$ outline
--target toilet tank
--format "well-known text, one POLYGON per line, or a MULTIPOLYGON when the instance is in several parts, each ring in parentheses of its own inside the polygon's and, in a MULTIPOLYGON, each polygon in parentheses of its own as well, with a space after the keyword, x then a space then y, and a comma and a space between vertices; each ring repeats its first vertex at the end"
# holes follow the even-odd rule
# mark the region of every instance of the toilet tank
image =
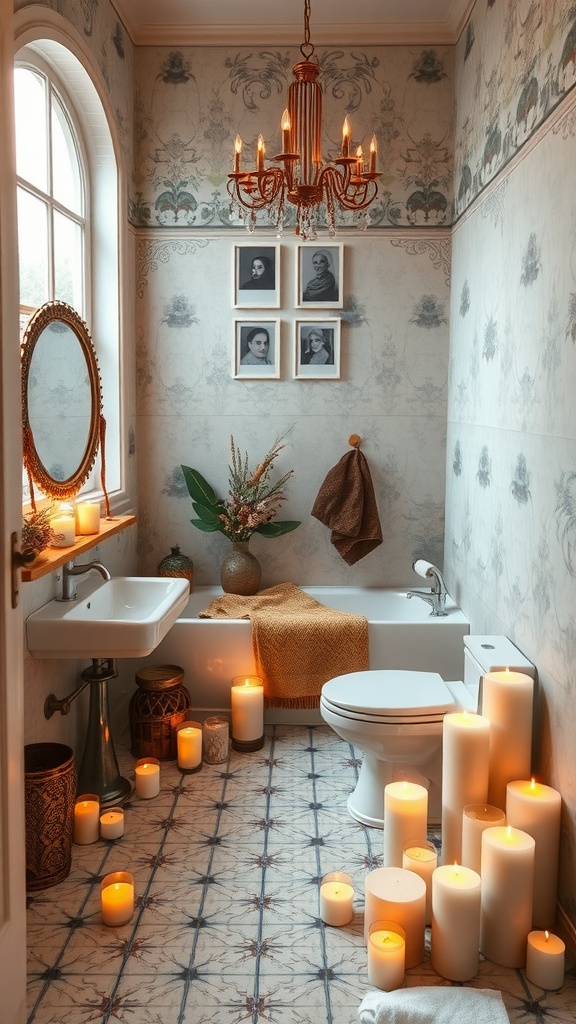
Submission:
POLYGON ((474 705, 478 709, 480 694, 480 686, 483 675, 489 672, 507 670, 521 672, 534 678, 536 677, 536 670, 534 666, 516 647, 506 636, 479 635, 468 635, 463 638, 465 647, 464 652, 464 682, 473 699, 474 705))

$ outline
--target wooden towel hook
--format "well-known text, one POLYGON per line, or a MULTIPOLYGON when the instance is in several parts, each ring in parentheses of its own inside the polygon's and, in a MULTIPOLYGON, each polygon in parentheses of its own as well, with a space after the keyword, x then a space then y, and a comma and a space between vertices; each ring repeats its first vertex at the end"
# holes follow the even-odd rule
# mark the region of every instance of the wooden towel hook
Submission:
POLYGON ((361 443, 362 439, 358 434, 353 434, 349 436, 348 442, 352 447, 359 448, 361 443))

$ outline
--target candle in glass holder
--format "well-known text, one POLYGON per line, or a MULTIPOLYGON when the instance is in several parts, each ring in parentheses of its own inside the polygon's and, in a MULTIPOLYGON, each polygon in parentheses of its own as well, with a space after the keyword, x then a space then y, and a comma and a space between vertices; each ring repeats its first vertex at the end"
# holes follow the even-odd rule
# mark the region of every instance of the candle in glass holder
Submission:
POLYGON ((232 679, 231 691, 232 745, 234 749, 247 751, 259 749, 263 746, 264 736, 263 714, 264 708, 264 699, 263 680, 257 676, 237 676, 232 679))
POLYGON ((103 923, 109 927, 120 926, 130 922, 134 913, 134 879, 132 873, 120 871, 106 875, 101 881, 101 909, 103 923))
POLYGON ((178 768, 184 772, 190 773, 199 771, 202 766, 202 725, 196 721, 186 720, 178 725, 176 730, 177 740, 177 760, 178 768))
POLYGON ((75 530, 78 535, 91 535, 99 533, 100 529, 100 507, 98 503, 82 502, 77 502, 75 506, 75 530))
POLYGON ((149 799, 157 796, 160 791, 160 763, 158 759, 154 758, 142 758, 137 761, 135 765, 135 788, 136 796, 142 799, 149 799))
POLYGON ((50 524, 52 531, 51 545, 54 547, 69 547, 74 545, 75 541, 75 519, 73 507, 61 505, 59 509, 50 520, 50 524))
POLYGON ((527 943, 526 976, 530 982, 545 990, 553 990, 558 989, 563 985, 565 966, 565 943, 557 936, 552 934, 548 931, 534 930, 529 933, 527 943))
POLYGON ((432 924, 432 876, 437 866, 438 856, 436 848, 433 843, 428 840, 410 840, 404 845, 402 867, 403 869, 412 871, 420 876, 426 884, 426 925, 432 924))
POLYGON ((340 872, 332 872, 323 877, 320 888, 320 917, 324 923, 332 926, 341 927, 349 923, 353 917, 353 902, 354 892, 351 875, 340 872))
POLYGON ((387 784, 384 791, 384 867, 402 867, 404 845, 415 837, 425 842, 427 831, 428 795, 426 788, 418 784, 404 780, 387 784))
POLYGON ((100 834, 102 839, 113 840, 120 838, 124 835, 124 813, 122 807, 111 807, 102 812, 100 816, 100 834))
POLYGON ((229 724, 228 719, 221 716, 210 716, 204 721, 202 729, 203 735, 203 756, 206 763, 215 764, 225 762, 228 756, 229 736, 229 724))
POLYGON ((368 976, 370 983, 385 991, 391 991, 402 986, 405 974, 405 934, 403 929, 393 922, 385 921, 376 921, 370 925, 368 939, 368 976))
POLYGON ((84 794, 77 797, 75 801, 74 814, 73 841, 79 845, 87 845, 96 842, 100 837, 100 806, 99 797, 94 794, 84 794))

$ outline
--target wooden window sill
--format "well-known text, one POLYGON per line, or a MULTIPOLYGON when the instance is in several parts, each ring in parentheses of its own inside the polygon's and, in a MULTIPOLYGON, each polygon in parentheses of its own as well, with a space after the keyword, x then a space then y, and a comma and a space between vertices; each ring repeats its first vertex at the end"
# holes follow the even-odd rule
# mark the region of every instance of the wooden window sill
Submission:
POLYGON ((64 548, 49 547, 43 551, 33 565, 21 569, 21 582, 30 582, 39 579, 85 552, 95 547, 102 542, 132 525, 136 522, 136 515, 123 515, 121 516, 113 516, 109 519, 101 518, 100 523, 100 533, 84 536, 78 536, 72 546, 64 548))

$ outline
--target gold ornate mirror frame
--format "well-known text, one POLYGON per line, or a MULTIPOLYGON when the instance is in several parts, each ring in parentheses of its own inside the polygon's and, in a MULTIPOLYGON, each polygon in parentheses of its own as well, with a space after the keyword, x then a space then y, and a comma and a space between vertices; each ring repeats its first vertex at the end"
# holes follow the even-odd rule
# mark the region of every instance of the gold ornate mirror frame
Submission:
MULTIPOLYGON (((96 352, 86 324, 72 307, 62 301, 51 301, 44 304, 33 313, 26 327, 21 346, 21 385, 24 464, 29 479, 31 506, 36 511, 33 485, 34 481, 42 492, 50 498, 64 500, 76 495, 87 479, 94 464, 99 446, 101 450, 101 483, 106 505, 106 516, 110 516, 109 502, 105 484, 105 435, 106 425, 102 410, 101 380, 96 352), (65 479, 57 480, 50 473, 38 452, 38 442, 34 435, 34 421, 30 419, 30 389, 34 383, 33 357, 40 351, 39 346, 41 339, 53 345, 52 332, 58 336, 59 324, 63 333, 68 327, 77 341, 86 364, 86 375, 81 371, 89 400, 89 406, 81 418, 87 420, 87 438, 84 450, 77 465, 66 472, 65 479)), ((48 357, 57 359, 59 355, 56 345, 52 350, 48 350, 48 357)), ((59 421, 55 416, 53 430, 55 437, 58 433, 59 421)))

